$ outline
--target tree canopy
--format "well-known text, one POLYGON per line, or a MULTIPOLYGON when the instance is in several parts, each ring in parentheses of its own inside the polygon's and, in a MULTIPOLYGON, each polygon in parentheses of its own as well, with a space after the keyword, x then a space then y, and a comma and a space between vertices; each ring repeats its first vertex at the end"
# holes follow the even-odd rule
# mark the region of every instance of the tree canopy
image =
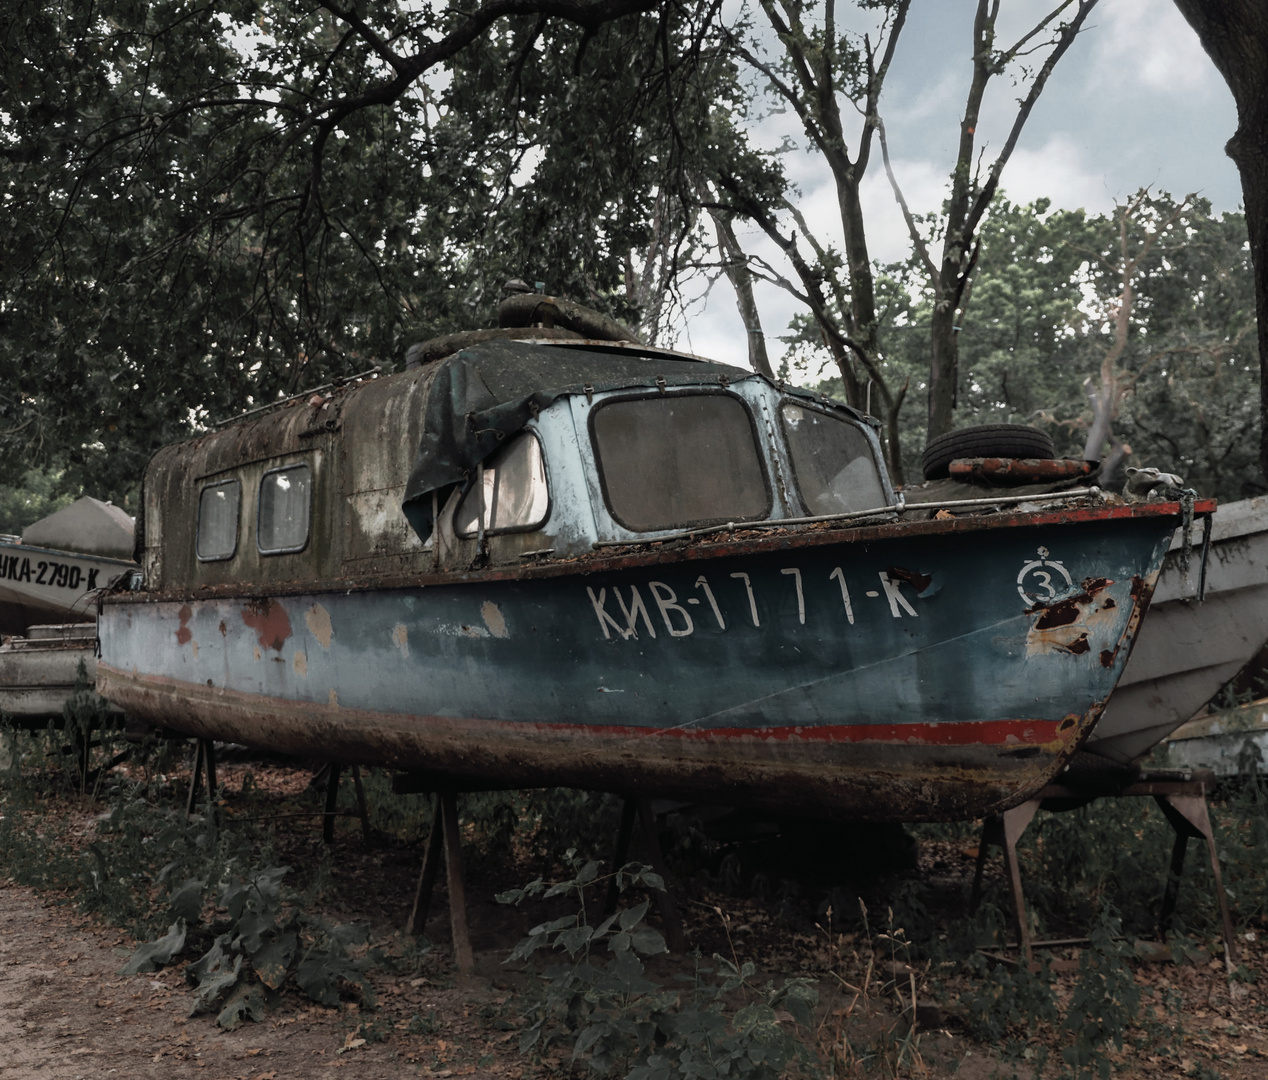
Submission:
POLYGON ((154 448, 250 406, 399 360, 413 341, 490 322, 504 281, 520 277, 634 323, 648 340, 671 341, 697 278, 729 280, 749 334, 751 364, 769 369, 753 283, 761 277, 785 286, 804 306, 789 332, 786 365, 826 354, 840 371, 839 393, 883 417, 895 476, 910 476, 926 431, 983 419, 1042 419, 1072 451, 1091 423, 1088 386, 1113 352, 1112 440, 1107 446, 1183 470, 1227 498, 1259 483, 1245 457, 1256 354, 1251 266, 1236 214, 1216 218, 1204 203, 1142 194, 1129 219, 997 202, 1001 175, 1048 73, 1077 39, 1096 0, 1057 0, 1018 41, 996 41, 997 3, 981 0, 961 46, 972 70, 944 207, 911 209, 887 155, 881 91, 911 0, 856 0, 876 21, 866 35, 838 30, 835 0, 761 0, 724 18, 720 0, 488 0, 468 11, 380 0, 355 8, 281 0, 62 0, 56 8, 21 0, 0 41, 0 186, 10 227, 0 237, 0 459, 9 473, 127 503, 154 448), (837 185, 841 250, 802 213, 778 152, 755 149, 748 133, 762 109, 792 108, 837 185), (911 258, 882 268, 871 260, 858 184, 878 152, 909 226, 911 258), (975 119, 1000 75, 1017 79, 1019 99, 1005 146, 984 160, 975 119), (775 266, 742 249, 735 225, 751 220, 787 259, 775 266), (1132 289, 1130 316, 1114 343, 1124 279, 1132 289))

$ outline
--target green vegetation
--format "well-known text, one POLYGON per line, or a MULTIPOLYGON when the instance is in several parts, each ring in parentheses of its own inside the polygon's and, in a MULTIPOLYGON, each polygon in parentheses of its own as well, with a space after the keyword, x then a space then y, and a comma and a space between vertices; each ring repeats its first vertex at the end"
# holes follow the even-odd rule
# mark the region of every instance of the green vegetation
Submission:
MULTIPOLYGON (((787 879, 744 844, 712 845, 680 820, 666 849, 699 951, 683 961, 667 957, 651 899, 661 880, 641 864, 603 871, 619 804, 609 796, 553 791, 467 796, 461 806, 468 869, 475 876, 531 880, 498 896, 534 927, 505 957, 526 976, 496 1018, 545 1073, 563 1056, 581 1074, 642 1079, 699 1076, 912 1076, 947 1065, 934 1030, 949 1027, 976 1054, 990 1054, 1003 1076, 1104 1077, 1141 1054, 1191 1071, 1203 1066, 1193 1043, 1191 983, 1225 985, 1258 996, 1258 962, 1242 962, 1227 982, 1209 865, 1196 849, 1186 865, 1169 962, 1142 964, 1136 941, 1153 939, 1173 833, 1150 799, 1103 800, 1064 814, 1039 813, 1020 846, 1032 930, 1039 938, 1090 937, 1085 946, 1037 955, 1042 965, 1030 970, 1005 948, 1011 919, 1003 880, 992 871, 977 918, 965 919, 971 864, 962 853, 978 841, 972 824, 912 826, 930 861, 958 863, 959 873, 903 871, 834 885, 809 864, 787 879), (617 912, 602 913, 608 882, 622 886, 617 912)), ((280 802, 243 775, 240 792, 221 792, 218 815, 185 817, 172 744, 152 745, 124 774, 114 771, 83 785, 73 744, 60 732, 6 734, 9 764, 0 780, 0 874, 124 929, 143 943, 126 961, 125 972, 182 965, 193 1010, 228 1026, 262 1018, 282 994, 294 993, 327 1005, 358 1001, 362 1038, 391 1039, 395 1030, 374 1020, 374 974, 417 971, 430 947, 394 936, 373 941, 362 924, 325 915, 333 897, 329 862, 294 859, 294 841, 264 819, 309 808, 305 830, 315 833, 320 792, 280 802)), ((1240 936, 1268 926, 1268 789, 1256 779, 1211 803, 1229 898, 1240 936)), ((430 825, 426 798, 393 795, 382 773, 365 774, 377 845, 417 844, 430 825)), ((420 1015, 405 1032, 444 1035, 444 1018, 420 1015)), ((344 837, 360 849, 359 832, 350 824, 344 837)), ((115 748, 94 746, 94 761, 115 748)))

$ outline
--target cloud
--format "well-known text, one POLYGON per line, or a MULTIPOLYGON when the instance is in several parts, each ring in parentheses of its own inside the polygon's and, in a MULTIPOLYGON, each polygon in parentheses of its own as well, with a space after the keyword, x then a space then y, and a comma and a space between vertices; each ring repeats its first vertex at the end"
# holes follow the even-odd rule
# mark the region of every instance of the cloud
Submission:
POLYGON ((1002 175, 1002 188, 1011 202, 1025 204, 1042 197, 1050 198, 1056 206, 1068 209, 1084 208, 1094 212, 1103 211, 1113 206, 1115 198, 1121 198, 1133 193, 1113 190, 1104 167, 1088 163, 1086 149, 1073 141, 1066 133, 1056 132, 1048 135, 1038 147, 1017 147, 1002 175))
POLYGON ((1134 85, 1150 92, 1176 96, 1222 88, 1219 75, 1202 48, 1196 35, 1169 0, 1116 0, 1098 6, 1092 19, 1095 24, 1091 29, 1093 61, 1090 68, 1099 84, 1118 87, 1134 85))

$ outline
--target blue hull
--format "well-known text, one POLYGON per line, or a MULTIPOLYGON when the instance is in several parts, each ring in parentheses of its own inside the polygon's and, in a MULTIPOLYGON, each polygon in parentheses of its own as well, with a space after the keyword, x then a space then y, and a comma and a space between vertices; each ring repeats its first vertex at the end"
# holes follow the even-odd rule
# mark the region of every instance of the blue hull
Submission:
POLYGON ((975 816, 1021 800, 1052 776, 1087 734, 1119 678, 1174 528, 1175 515, 1119 509, 1036 515, 1011 515, 841 531, 790 530, 787 535, 519 570, 402 581, 342 582, 335 588, 270 589, 265 595, 116 596, 102 608, 99 689, 130 712, 178 730, 325 758, 387 765, 474 787, 574 784, 871 819, 908 820, 975 816))

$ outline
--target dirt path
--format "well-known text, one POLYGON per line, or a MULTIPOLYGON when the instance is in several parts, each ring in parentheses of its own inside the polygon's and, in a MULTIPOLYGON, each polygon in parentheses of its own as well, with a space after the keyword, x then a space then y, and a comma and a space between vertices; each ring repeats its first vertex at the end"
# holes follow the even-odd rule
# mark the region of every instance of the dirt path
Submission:
POLYGON ((284 1080, 335 1076, 349 1080, 374 1080, 405 1075, 520 1077, 523 1065, 499 1032, 483 1022, 504 1000, 487 980, 473 980, 465 987, 446 985, 446 979, 376 980, 381 1006, 367 1023, 353 1004, 329 1010, 287 996, 262 1024, 246 1024, 232 1033, 217 1029, 212 1016, 187 1017, 191 998, 178 969, 128 977, 116 974, 131 952, 132 942, 63 907, 48 906, 30 889, 0 885, 0 1077, 83 1080, 115 1077, 144 1080, 190 1075, 215 1080, 284 1080))

